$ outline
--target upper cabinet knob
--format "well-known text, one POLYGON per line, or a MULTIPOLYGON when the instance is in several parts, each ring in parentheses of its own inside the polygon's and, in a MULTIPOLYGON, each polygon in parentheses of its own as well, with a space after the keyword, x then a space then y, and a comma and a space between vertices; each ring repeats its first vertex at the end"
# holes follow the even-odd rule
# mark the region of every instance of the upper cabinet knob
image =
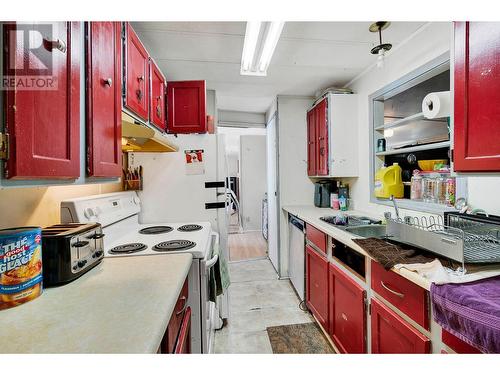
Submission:
POLYGON ((107 79, 103 79, 103 82, 104 84, 109 86, 110 88, 112 85, 112 79, 110 78, 105 78, 107 79))

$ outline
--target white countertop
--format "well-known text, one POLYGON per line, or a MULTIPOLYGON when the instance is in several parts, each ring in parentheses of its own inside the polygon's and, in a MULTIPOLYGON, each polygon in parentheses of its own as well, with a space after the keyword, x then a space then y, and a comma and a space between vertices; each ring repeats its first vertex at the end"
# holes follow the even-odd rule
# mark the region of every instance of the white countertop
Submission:
MULTIPOLYGON (((283 207, 284 210, 310 224, 323 232, 348 246, 363 255, 371 258, 369 254, 358 245, 351 240, 354 238, 359 238, 348 232, 334 226, 321 220, 320 217, 328 215, 334 216, 340 213, 352 215, 366 216, 375 219, 381 220, 383 218, 376 215, 370 214, 360 211, 354 210, 344 211, 334 210, 330 208, 320 208, 313 206, 298 206, 293 205, 283 207)), ((393 268, 393 271, 397 273, 425 289, 430 291, 430 281, 414 272, 404 269, 397 270, 393 268)))
POLYGON ((170 254, 164 255, 111 258, 106 258, 96 267, 78 279, 63 286, 45 289, 40 297, 23 305, 9 309, 0 311, 0 353, 156 353, 159 346, 192 263, 192 254, 170 254))

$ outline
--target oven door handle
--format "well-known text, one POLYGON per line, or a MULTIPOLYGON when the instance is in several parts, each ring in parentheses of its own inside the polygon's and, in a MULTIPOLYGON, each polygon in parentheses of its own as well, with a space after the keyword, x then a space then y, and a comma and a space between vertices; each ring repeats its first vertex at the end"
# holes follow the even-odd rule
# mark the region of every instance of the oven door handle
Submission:
POLYGON ((205 268, 208 270, 214 266, 218 259, 218 255, 216 255, 213 257, 205 263, 205 268))

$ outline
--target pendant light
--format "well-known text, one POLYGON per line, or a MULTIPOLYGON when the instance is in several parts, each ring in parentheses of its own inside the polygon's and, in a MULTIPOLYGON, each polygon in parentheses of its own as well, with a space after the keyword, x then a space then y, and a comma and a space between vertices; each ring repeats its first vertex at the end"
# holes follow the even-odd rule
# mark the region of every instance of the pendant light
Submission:
POLYGON ((377 67, 382 68, 384 65, 384 61, 385 53, 392 48, 392 44, 388 43, 382 43, 382 30, 386 29, 391 23, 387 21, 379 21, 374 23, 369 27, 369 31, 374 33, 378 32, 379 36, 379 44, 371 49, 371 54, 378 55, 377 62, 377 67))

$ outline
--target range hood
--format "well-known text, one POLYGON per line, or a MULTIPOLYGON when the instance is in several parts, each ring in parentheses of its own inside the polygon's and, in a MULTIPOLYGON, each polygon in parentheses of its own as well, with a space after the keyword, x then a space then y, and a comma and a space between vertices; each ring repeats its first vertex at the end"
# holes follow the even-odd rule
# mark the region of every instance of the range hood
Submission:
POLYGON ((129 152, 174 152, 178 151, 178 146, 173 143, 169 137, 154 129, 153 128, 141 123, 125 112, 122 112, 122 151, 129 152))

